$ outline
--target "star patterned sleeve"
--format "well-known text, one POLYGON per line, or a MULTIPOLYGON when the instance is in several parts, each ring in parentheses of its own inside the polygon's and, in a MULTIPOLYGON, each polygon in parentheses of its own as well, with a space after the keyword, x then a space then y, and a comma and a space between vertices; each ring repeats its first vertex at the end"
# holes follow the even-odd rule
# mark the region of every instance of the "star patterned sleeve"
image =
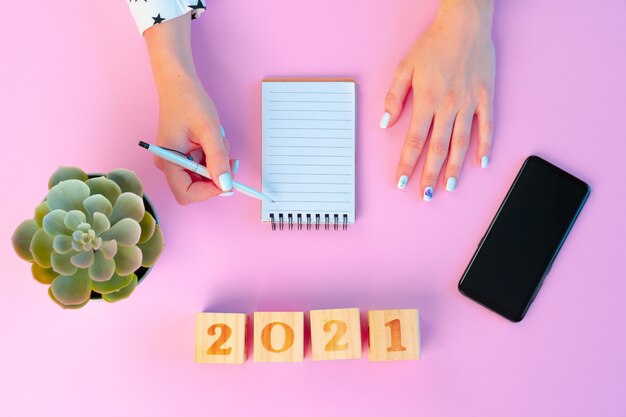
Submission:
POLYGON ((171 19, 188 14, 192 20, 196 19, 206 8, 202 0, 129 0, 130 10, 141 34, 151 27, 158 24, 171 19))

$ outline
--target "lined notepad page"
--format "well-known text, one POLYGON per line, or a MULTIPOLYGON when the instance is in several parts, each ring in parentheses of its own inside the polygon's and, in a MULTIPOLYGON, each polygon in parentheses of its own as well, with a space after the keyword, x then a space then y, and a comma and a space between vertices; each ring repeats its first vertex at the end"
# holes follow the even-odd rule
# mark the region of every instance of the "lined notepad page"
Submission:
POLYGON ((348 223, 355 223, 355 84, 351 81, 263 81, 262 86, 262 191, 275 199, 274 203, 262 201, 262 221, 270 221, 270 213, 287 215, 291 213, 295 219, 299 213, 304 219, 308 213, 314 218, 317 213, 324 219, 327 213, 332 220, 335 214, 339 215, 339 222, 343 224, 343 216, 347 215, 348 223))

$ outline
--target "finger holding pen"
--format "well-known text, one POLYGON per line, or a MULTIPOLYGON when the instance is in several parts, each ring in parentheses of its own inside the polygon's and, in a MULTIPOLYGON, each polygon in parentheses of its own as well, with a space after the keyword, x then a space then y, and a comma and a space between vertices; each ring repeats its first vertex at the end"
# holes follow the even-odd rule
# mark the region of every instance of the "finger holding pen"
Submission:
MULTIPOLYGON (((210 174, 207 168, 187 154, 180 151, 161 147, 156 145, 151 145, 140 140, 139 146, 148 150, 160 159, 167 161, 182 168, 188 176, 195 174, 202 176, 209 179, 211 178, 210 174)), ((241 183, 233 180, 232 186, 243 194, 258 199, 265 200, 269 202, 274 202, 271 197, 241 183)), ((215 188, 217 186, 212 183, 215 188)))

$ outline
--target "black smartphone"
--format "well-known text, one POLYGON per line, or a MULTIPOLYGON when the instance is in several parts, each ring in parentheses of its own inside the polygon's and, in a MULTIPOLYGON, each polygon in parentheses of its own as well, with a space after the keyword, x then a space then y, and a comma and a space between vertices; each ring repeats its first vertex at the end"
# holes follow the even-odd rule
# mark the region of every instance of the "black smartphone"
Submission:
POLYGON ((513 322, 521 322, 535 297, 556 256, 590 193, 590 185, 537 156, 530 156, 524 163, 473 256, 458 285, 459 291, 463 294, 513 322))

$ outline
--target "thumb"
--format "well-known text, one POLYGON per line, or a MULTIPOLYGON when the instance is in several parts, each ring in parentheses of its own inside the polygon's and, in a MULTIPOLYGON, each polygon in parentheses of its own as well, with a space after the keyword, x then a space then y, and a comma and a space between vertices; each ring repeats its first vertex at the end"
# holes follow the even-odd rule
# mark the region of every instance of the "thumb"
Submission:
POLYGON ((221 130, 219 122, 205 129, 200 133, 199 141, 205 155, 207 169, 212 180, 222 191, 230 191, 232 188, 232 177, 227 149, 222 139, 221 130))
POLYGON ((399 118, 403 110, 405 100, 410 89, 412 82, 413 70, 411 66, 402 62, 396 69, 389 89, 385 98, 385 111, 380 121, 380 127, 384 129, 393 126, 399 118))

